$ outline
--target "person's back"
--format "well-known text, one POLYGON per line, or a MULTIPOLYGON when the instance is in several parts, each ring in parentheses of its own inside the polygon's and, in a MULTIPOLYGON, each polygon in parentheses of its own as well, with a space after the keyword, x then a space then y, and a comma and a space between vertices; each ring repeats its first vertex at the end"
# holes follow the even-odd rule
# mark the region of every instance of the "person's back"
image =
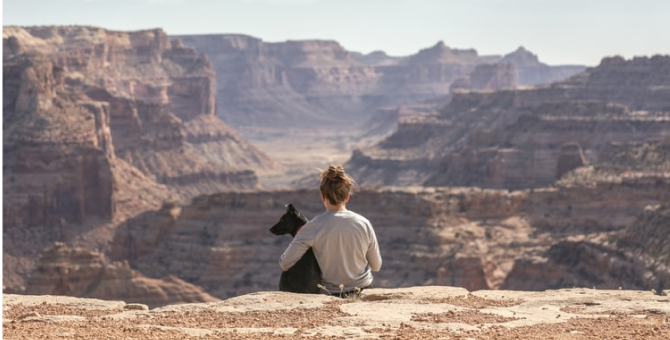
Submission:
POLYGON ((283 270, 288 270, 311 246, 322 271, 323 285, 328 292, 336 294, 371 287, 373 280, 372 271, 378 271, 381 267, 382 262, 375 233, 370 222, 364 217, 345 208, 350 196, 350 190, 353 180, 346 174, 341 166, 331 166, 321 174, 321 197, 327 211, 310 220, 299 232, 281 257, 280 265, 283 270))

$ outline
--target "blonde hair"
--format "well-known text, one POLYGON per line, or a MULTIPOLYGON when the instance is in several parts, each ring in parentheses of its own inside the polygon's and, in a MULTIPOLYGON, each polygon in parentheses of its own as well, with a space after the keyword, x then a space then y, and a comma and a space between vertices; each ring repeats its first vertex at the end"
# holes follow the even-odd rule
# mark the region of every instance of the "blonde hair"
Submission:
POLYGON ((340 165, 335 166, 331 164, 328 169, 321 171, 320 179, 321 179, 320 187, 321 195, 328 200, 330 204, 335 205, 345 202, 350 194, 352 185, 356 183, 349 175, 345 173, 344 168, 340 165))

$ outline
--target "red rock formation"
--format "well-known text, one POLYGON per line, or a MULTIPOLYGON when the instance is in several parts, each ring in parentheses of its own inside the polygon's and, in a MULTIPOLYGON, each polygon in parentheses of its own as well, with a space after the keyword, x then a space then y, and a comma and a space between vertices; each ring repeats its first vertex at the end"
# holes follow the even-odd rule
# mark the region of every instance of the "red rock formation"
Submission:
POLYGON ((247 189, 257 187, 258 179, 250 168, 261 169, 272 165, 270 159, 241 138, 214 115, 216 85, 214 73, 206 57, 176 42, 171 42, 160 29, 132 32, 118 32, 90 27, 3 27, 3 110, 3 183, 4 255, 13 266, 3 266, 5 285, 21 285, 34 266, 36 251, 55 241, 76 242, 91 248, 107 247, 113 224, 148 209, 157 209, 164 200, 189 198, 198 194, 231 189, 247 189))
POLYGON ((108 107, 100 103, 83 102, 79 105, 63 98, 64 86, 61 69, 42 56, 35 57, 21 56, 4 62, 4 75, 7 80, 3 117, 4 132, 3 136, 4 162, 3 181, 5 189, 3 210, 6 230, 16 226, 41 225, 54 224, 61 220, 80 223, 89 215, 110 219, 115 211, 114 206, 112 172, 110 165, 114 157, 108 122, 108 107))
MULTIPOLYGON (((236 177, 236 188, 255 186, 256 180, 252 174, 241 172, 242 166, 218 162, 222 156, 194 161, 203 155, 202 149, 212 149, 213 145, 227 144, 230 139, 207 140, 204 144, 199 142, 203 138, 192 138, 186 151, 185 146, 183 123, 190 123, 190 134, 199 130, 196 125, 209 125, 202 129, 211 133, 219 128, 218 133, 230 134, 230 129, 220 122, 214 124, 215 95, 216 89, 214 74, 206 57, 197 55, 193 49, 184 47, 179 41, 171 42, 162 30, 153 30, 134 32, 114 32, 96 28, 78 27, 13 28, 5 30, 4 37, 19 37, 22 51, 38 51, 45 54, 64 70, 64 76, 68 78, 68 90, 83 91, 90 100, 109 103, 109 125, 116 154, 140 167, 145 173, 158 179, 175 177, 164 175, 169 170, 155 161, 153 167, 144 165, 153 161, 143 159, 152 156, 156 151, 161 152, 171 162, 170 169, 179 164, 179 176, 191 178, 192 183, 200 171, 209 174, 201 177, 213 189, 226 189, 233 182, 224 180, 225 184, 219 185, 217 178, 236 177), (201 155, 190 155, 192 150, 201 155), (212 117, 205 120, 199 117, 212 117)), ((238 137, 233 145, 217 148, 228 152, 231 159, 244 159, 247 164, 262 168, 270 165, 270 160, 238 137)))

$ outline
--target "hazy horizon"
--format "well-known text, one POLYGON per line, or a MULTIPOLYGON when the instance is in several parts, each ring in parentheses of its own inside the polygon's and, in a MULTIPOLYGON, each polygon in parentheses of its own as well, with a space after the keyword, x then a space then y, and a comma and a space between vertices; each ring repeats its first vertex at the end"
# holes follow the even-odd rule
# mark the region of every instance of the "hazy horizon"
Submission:
POLYGON ((210 34, 244 34, 270 42, 293 40, 334 40, 350 51, 365 53, 381 50, 392 56, 407 56, 434 45, 439 41, 454 49, 475 49, 481 55, 503 55, 514 51, 521 46, 537 55, 542 62, 552 65, 579 64, 595 67, 603 57, 618 55, 628 58, 670 53, 670 19, 670 0, 640 0, 635 2, 624 0, 441 0, 225 0, 217 1, 195 0, 4 0, 3 5, 3 26, 82 25, 122 31, 161 28, 169 35, 210 34))

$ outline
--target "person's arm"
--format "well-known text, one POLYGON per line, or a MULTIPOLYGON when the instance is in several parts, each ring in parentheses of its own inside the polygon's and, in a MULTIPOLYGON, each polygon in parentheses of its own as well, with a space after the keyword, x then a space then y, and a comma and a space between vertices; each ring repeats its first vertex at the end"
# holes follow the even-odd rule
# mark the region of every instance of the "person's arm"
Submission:
POLYGON ((308 235, 309 233, 304 226, 303 229, 296 236, 289 245, 285 251, 281 256, 279 263, 280 266, 283 271, 287 271, 300 259, 311 246, 310 236, 309 238, 308 235))
POLYGON ((382 260, 379 249, 378 242, 374 230, 370 225, 370 244, 367 252, 366 257, 370 265, 371 271, 378 272, 381 268, 382 264, 382 260))

